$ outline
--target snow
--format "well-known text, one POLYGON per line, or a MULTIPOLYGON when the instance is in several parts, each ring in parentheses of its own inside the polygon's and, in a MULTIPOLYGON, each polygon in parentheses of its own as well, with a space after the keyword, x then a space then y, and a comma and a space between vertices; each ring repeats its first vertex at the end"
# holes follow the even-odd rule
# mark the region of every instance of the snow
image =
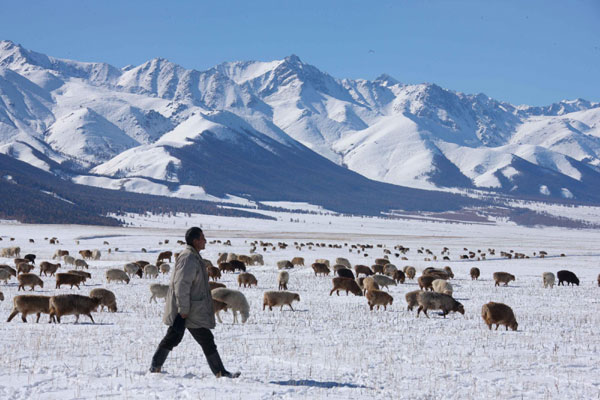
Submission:
MULTIPOLYGON (((22 323, 19 317, 0 326, 5 348, 0 354, 0 392, 5 399, 36 398, 311 398, 522 398, 533 399, 596 398, 600 392, 597 378, 600 350, 597 274, 599 233, 595 230, 535 229, 500 224, 482 225, 282 213, 272 213, 279 221, 269 221, 200 215, 167 217, 146 215, 124 217, 132 226, 126 228, 67 225, 1 224, 2 246, 20 245, 23 254, 33 252, 38 255, 37 263, 50 259, 57 247, 76 253, 82 249, 101 249, 102 259, 89 262, 92 279, 79 289, 54 289, 54 278, 44 276, 45 288, 36 288, 34 294, 75 293, 87 294, 93 287, 106 287, 116 293, 119 313, 94 312, 95 325, 83 315, 77 325, 72 317, 63 317, 63 324, 47 324, 45 314, 39 323, 22 323), (243 372, 239 380, 216 379, 211 375, 201 350, 188 333, 166 361, 163 374, 155 375, 147 373, 152 354, 167 328, 160 322, 164 303, 150 304, 148 285, 157 282, 168 283, 168 275, 153 280, 134 278, 130 284, 106 284, 102 271, 139 259, 153 261, 160 250, 181 250, 176 242, 191 225, 201 225, 209 241, 231 239, 232 247, 209 242, 202 256, 214 262, 221 251, 248 254, 251 240, 289 243, 288 249, 264 250, 265 266, 248 267, 259 281, 258 288, 240 288, 251 304, 250 318, 245 325, 232 325, 232 314, 221 314, 225 324, 218 324, 213 332, 226 368, 243 372), (290 290, 300 294, 301 302, 293 304, 296 311, 262 311, 262 292, 276 287, 276 260, 305 256, 307 266, 317 258, 348 257, 352 263, 370 264, 383 254, 383 248, 368 249, 368 257, 347 250, 351 244, 380 244, 391 250, 397 243, 411 248, 406 262, 391 256, 397 266, 413 265, 417 268, 451 266, 455 273, 454 296, 465 305, 466 315, 451 314, 445 319, 431 311, 429 320, 406 310, 403 293, 417 289, 414 280, 389 289, 395 303, 386 310, 370 312, 364 297, 329 295, 331 277, 315 277, 309 266, 291 269, 290 290), (512 307, 519 323, 519 331, 489 331, 480 317, 481 305, 489 301, 504 302, 512 307), (526 253, 530 259, 512 260, 489 256, 486 261, 458 261, 465 247, 471 250, 492 248, 526 253), (542 289, 541 274, 546 271, 556 272, 566 266, 580 277, 581 286, 542 289), (425 262, 417 250, 421 245, 439 255, 443 246, 449 247, 452 261, 425 262), (500 270, 514 273, 518 279, 507 287, 494 287, 491 274, 500 270), (339 244, 342 248, 316 247, 295 250, 293 242, 339 244), (472 266, 481 268, 482 278, 472 282, 467 273, 472 266), (44 237, 58 236, 60 245, 49 245, 44 237), (542 260, 532 254, 544 249, 550 255, 542 260), (169 238, 169 245, 158 244, 169 238), (290 222, 291 215, 300 222, 290 222)), ((9 315, 17 289, 14 279, 0 286, 6 300, 0 303, 0 314, 9 315)), ((236 274, 224 274, 222 282, 237 289, 236 274)), ((572 209, 574 213, 600 213, 591 209, 572 209)), ((0 263, 12 263, 11 259, 0 259, 0 263)))

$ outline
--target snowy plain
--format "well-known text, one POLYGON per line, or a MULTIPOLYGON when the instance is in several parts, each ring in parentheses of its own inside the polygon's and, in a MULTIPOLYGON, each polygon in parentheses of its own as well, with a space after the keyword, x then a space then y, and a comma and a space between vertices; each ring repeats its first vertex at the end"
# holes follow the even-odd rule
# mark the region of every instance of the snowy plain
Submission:
MULTIPOLYGON (((107 287, 117 295, 118 313, 94 312, 95 325, 84 316, 74 325, 74 317, 64 317, 62 325, 48 324, 45 314, 37 325, 31 315, 26 325, 18 317, 6 324, 17 289, 15 278, 0 286, 6 300, 0 303, 2 349, 0 356, 0 399, 62 398, 190 399, 351 398, 454 398, 599 399, 600 395, 600 290, 595 280, 600 272, 600 232, 592 230, 571 230, 555 228, 527 228, 504 224, 470 224, 265 212, 277 217, 277 221, 195 215, 190 217, 130 216, 124 219, 131 225, 122 228, 68 225, 33 225, 0 223, 0 247, 20 245, 22 254, 36 253, 38 262, 50 259, 58 247, 76 254, 81 249, 101 249, 102 259, 89 262, 92 279, 80 289, 54 289, 55 278, 43 277, 45 288, 36 288, 35 294, 75 293, 86 294, 95 287, 107 287), (265 265, 247 267, 258 278, 258 287, 241 288, 251 305, 250 317, 246 324, 232 324, 232 313, 221 314, 223 321, 213 332, 226 368, 243 372, 239 380, 216 379, 211 375, 201 350, 188 333, 166 361, 163 375, 146 373, 154 350, 167 329, 161 322, 163 302, 149 304, 151 282, 168 283, 169 275, 153 279, 134 278, 130 284, 106 283, 103 270, 141 259, 153 262, 160 251, 181 249, 176 243, 190 226, 201 225, 209 241, 202 257, 215 262, 220 251, 248 254, 252 240, 289 243, 287 249, 256 249, 264 255, 265 265), (434 311, 428 319, 406 310, 405 293, 419 288, 414 280, 389 289, 395 301, 388 309, 370 312, 365 297, 329 295, 332 277, 315 277, 309 265, 318 258, 346 257, 353 264, 371 264, 384 253, 377 243, 392 251, 391 261, 400 268, 412 264, 419 272, 427 266, 452 266, 454 297, 464 304, 465 315, 451 314, 444 319, 434 311), (262 311, 262 292, 276 289, 277 260, 303 256, 307 265, 290 270, 289 290, 300 294, 301 301, 291 309, 262 311), (519 331, 489 331, 480 317, 481 306, 491 300, 511 305, 519 322, 519 331), (581 280, 581 286, 542 289, 541 273, 573 270, 581 280), (496 248, 496 256, 483 261, 458 260, 465 250, 496 248), (427 261, 416 251, 423 246, 439 256, 444 245, 450 248, 451 261, 427 261), (491 276, 496 270, 515 273, 517 279, 507 287, 495 287, 491 276), (498 257, 501 250, 527 253, 530 259, 510 260, 498 257), (394 256, 393 245, 409 246, 408 262, 394 256), (475 265, 483 272, 479 281, 471 281, 468 270, 475 265), (352 244, 371 244, 376 247, 358 255, 352 244), (328 246, 296 249, 293 243, 324 243, 328 246), (51 246, 44 238, 58 236, 60 244, 51 246), (543 249, 550 255, 543 259, 532 256, 543 249), (232 246, 209 242, 230 239, 232 246)), ((224 274, 221 282, 237 289, 237 274, 224 274)), ((0 258, 0 263, 12 264, 12 259, 0 258)))

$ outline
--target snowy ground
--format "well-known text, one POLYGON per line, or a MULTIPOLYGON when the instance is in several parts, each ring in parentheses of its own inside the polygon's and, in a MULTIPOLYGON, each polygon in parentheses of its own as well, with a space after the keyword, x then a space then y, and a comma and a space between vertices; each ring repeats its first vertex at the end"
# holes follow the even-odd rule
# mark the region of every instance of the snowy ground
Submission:
MULTIPOLYGON (((94 313, 95 326, 83 317, 74 325, 74 317, 64 317, 62 325, 48 324, 44 315, 39 323, 22 323, 19 316, 10 323, 0 322, 3 343, 0 358, 0 399, 60 398, 233 399, 274 398, 525 398, 600 398, 600 289, 597 285, 600 232, 553 229, 531 229, 512 226, 472 225, 308 215, 277 214, 279 221, 199 216, 188 218, 139 217, 126 219, 139 227, 121 228, 75 226, 0 224, 1 247, 20 245, 23 253, 36 253, 39 261, 49 260, 57 247, 71 251, 99 248, 103 253, 102 260, 90 262, 93 279, 80 290, 54 289, 54 278, 43 278, 46 286, 37 294, 72 293, 87 294, 93 287, 106 287, 116 293, 119 313, 94 313), (106 284, 103 271, 109 267, 121 267, 125 262, 143 259, 153 262, 159 250, 179 250, 176 240, 193 224, 202 225, 209 240, 231 239, 233 247, 209 243, 203 255, 214 262, 221 251, 248 254, 253 239, 289 242, 287 250, 264 251, 265 267, 248 267, 258 278, 258 288, 241 289, 251 304, 251 316, 245 325, 232 325, 231 313, 213 332, 226 367, 243 372, 237 381, 213 378, 199 348, 188 333, 163 366, 167 373, 154 376, 147 373, 152 353, 167 328, 161 323, 163 304, 149 304, 149 283, 168 281, 168 275, 152 280, 134 278, 130 284, 106 284), (352 263, 370 264, 384 253, 381 247, 369 250, 367 256, 343 249, 321 248, 295 250, 293 241, 335 244, 381 244, 389 248, 398 243, 411 248, 406 262, 392 257, 396 266, 414 265, 419 271, 428 266, 451 266, 455 273, 455 297, 465 305, 466 315, 452 314, 445 319, 433 312, 429 320, 407 311, 403 293, 417 289, 414 281, 390 289, 395 303, 386 311, 369 312, 365 297, 329 296, 331 277, 315 277, 308 265, 317 258, 348 257, 352 263), (276 261, 303 255, 308 266, 291 270, 290 290, 300 293, 301 302, 295 304, 296 311, 262 311, 262 292, 276 288, 276 261), (519 331, 489 331, 480 318, 481 305, 489 301, 505 302, 514 309, 519 325, 519 331), (457 261, 463 251, 492 248, 532 254, 545 249, 551 257, 520 260, 490 258, 486 261, 457 261), (581 287, 541 288, 541 272, 570 269, 580 277, 581 287), (445 245, 450 248, 452 262, 424 262, 417 249, 423 246, 438 254, 445 245), (512 272, 518 278, 507 287, 494 287, 491 276, 494 271, 512 272), (471 281, 467 272, 475 265, 482 270, 482 280, 471 281), (44 237, 59 237, 60 245, 48 245, 44 237), (108 255, 108 247, 120 250, 108 255), (169 238, 168 246, 158 243, 169 238)), ((14 279, 0 287, 6 298, 0 305, 0 317, 7 318, 18 288, 14 279)), ((230 287, 237 287, 236 276, 229 274, 221 280, 230 287)), ((0 259, 0 263, 12 263, 12 259, 0 259)))

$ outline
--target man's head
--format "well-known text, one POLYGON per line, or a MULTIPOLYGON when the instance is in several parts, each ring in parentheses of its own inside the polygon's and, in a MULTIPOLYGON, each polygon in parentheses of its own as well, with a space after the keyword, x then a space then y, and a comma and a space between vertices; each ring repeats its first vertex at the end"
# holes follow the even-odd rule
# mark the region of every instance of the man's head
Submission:
POLYGON ((185 235, 185 239, 187 244, 193 247, 198 251, 205 249, 206 240, 202 231, 199 227, 192 227, 187 230, 185 235))

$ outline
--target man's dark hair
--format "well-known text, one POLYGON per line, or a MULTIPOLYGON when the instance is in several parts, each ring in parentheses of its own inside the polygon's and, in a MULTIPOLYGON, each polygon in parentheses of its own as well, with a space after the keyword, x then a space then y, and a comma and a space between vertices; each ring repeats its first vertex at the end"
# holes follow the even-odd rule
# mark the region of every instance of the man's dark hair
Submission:
POLYGON ((201 229, 198 227, 191 227, 186 231, 185 238, 186 243, 191 246, 193 245, 193 240, 198 239, 200 238, 203 233, 201 229))

